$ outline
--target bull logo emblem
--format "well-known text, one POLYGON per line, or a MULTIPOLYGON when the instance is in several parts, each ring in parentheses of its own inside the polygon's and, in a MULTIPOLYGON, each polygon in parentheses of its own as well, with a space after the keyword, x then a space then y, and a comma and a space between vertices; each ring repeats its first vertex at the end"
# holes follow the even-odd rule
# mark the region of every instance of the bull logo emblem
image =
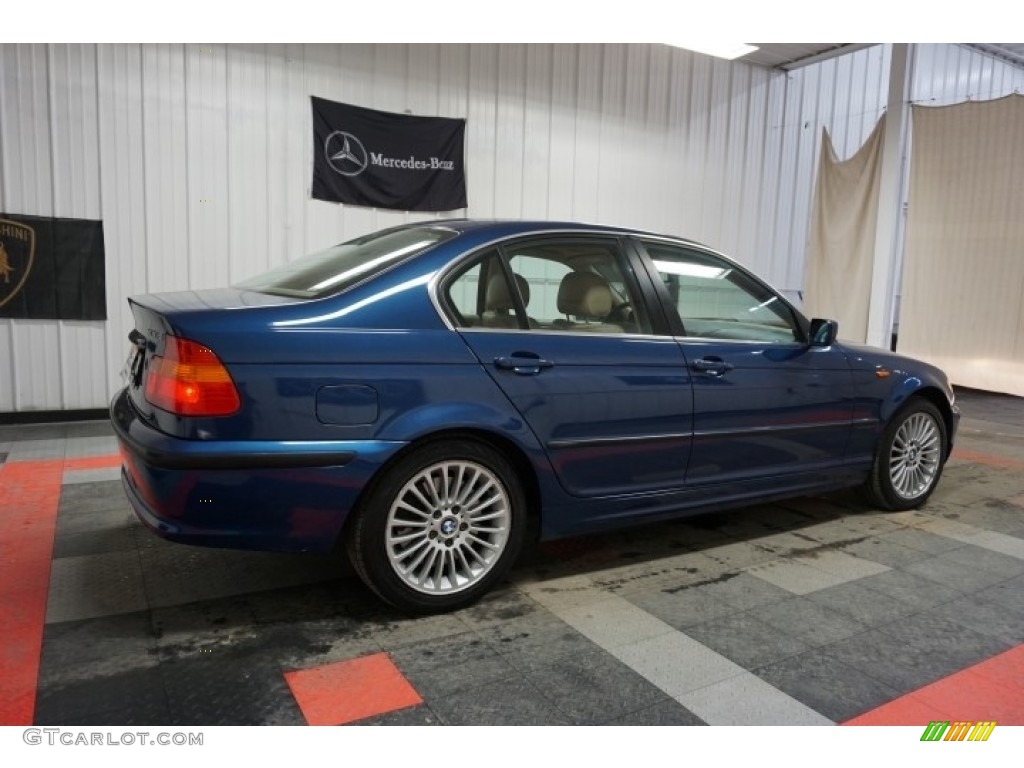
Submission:
POLYGON ((9 285, 11 274, 14 270, 10 263, 3 241, 0 241, 0 276, 2 276, 5 283, 9 285))
POLYGON ((30 226, 14 221, 0 218, 0 309, 17 295, 26 283, 34 261, 36 237, 35 230, 30 226))

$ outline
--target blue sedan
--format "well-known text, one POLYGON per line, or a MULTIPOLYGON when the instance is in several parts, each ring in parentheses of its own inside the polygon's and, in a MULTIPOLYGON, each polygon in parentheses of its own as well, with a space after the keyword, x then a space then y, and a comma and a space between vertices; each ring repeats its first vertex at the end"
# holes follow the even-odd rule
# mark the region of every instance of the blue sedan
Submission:
POLYGON ((278 551, 327 551, 341 543, 364 581, 387 602, 410 612, 445 611, 468 604, 491 588, 511 566, 529 529, 552 539, 850 486, 862 486, 873 504, 888 511, 916 508, 932 494, 950 452, 959 416, 946 375, 930 365, 873 348, 836 341, 836 322, 807 319, 781 295, 734 261, 691 241, 616 228, 547 222, 488 222, 434 221, 384 230, 306 256, 232 288, 139 296, 129 299, 135 320, 123 389, 111 403, 111 417, 122 447, 124 488, 140 520, 167 539, 194 544, 278 551))

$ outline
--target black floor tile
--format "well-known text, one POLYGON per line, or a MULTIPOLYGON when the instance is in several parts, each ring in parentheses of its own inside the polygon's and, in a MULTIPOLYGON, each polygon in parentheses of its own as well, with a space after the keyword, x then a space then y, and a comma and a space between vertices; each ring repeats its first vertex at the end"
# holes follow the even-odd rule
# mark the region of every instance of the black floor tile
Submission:
POLYGON ((570 721, 549 702, 534 685, 521 678, 514 678, 463 691, 429 703, 444 724, 455 725, 570 725, 570 721))
POLYGON ((69 423, 65 425, 65 437, 72 438, 102 437, 113 436, 115 434, 111 424, 108 420, 97 421, 69 423))
POLYGON ((747 669, 753 669, 808 650, 811 645, 758 619, 752 613, 744 612, 689 627, 686 634, 747 669))
POLYGON ((172 723, 176 725, 302 725, 305 721, 287 686, 280 667, 265 654, 255 653, 244 654, 219 652, 214 648, 207 658, 178 660, 160 663, 159 670, 166 692, 172 723))
POLYGON ((850 616, 830 609, 805 597, 795 597, 790 599, 755 608, 750 611, 751 615, 782 632, 786 632, 809 646, 821 646, 866 630, 868 626, 850 616))
POLYGON ((870 675, 839 660, 829 653, 826 647, 795 656, 755 670, 760 678, 834 721, 841 722, 898 697, 903 691, 897 687, 882 683, 870 675))
POLYGON ((468 689, 477 688, 492 682, 518 676, 517 670, 473 631, 443 638, 426 640, 394 650, 389 654, 392 660, 421 696, 429 703, 437 699, 468 689))
POLYGON ((596 651, 562 660, 551 665, 526 672, 526 679, 532 682, 556 708, 574 724, 601 724, 611 719, 660 702, 664 699, 664 693, 647 680, 605 651, 596 651))
POLYGON ((616 726, 694 726, 707 725, 702 720, 673 699, 667 698, 664 701, 624 715, 609 720, 603 725, 616 726))
POLYGON ((903 693, 921 687, 994 655, 1006 646, 999 641, 969 630, 954 622, 948 622, 940 637, 928 637, 919 635, 926 625, 904 624, 901 629, 896 625, 916 618, 911 617, 824 647, 830 656, 903 693))
POLYGON ((350 724, 356 726, 434 726, 441 725, 440 719, 427 705, 418 705, 358 721, 350 724))
POLYGON ((599 647, 567 624, 546 611, 518 621, 506 623, 489 629, 483 629, 479 632, 492 647, 518 669, 533 669, 548 665, 567 657, 588 653, 599 647))
POLYGON ((156 639, 152 631, 148 611, 139 612, 45 625, 40 671, 42 675, 59 675, 62 670, 76 671, 85 663, 108 660, 114 663, 126 663, 130 659, 155 658, 156 639))
POLYGON ((83 521, 71 532, 65 523, 60 534, 55 537, 53 551, 53 558, 83 556, 135 549, 134 524, 119 524, 114 527, 103 527, 92 530, 87 529, 92 521, 83 521))
POLYGON ((120 724, 112 721, 122 714, 133 722, 166 724, 171 721, 160 668, 154 666, 70 683, 42 683, 38 691, 34 723, 38 725, 109 725, 120 724))
POLYGON ((1016 610, 987 599, 988 591, 980 595, 973 595, 935 607, 929 612, 934 616, 951 620, 969 629, 995 638, 1005 643, 1008 647, 1024 643, 1024 610, 1016 610))
POLYGON ((854 581, 806 594, 806 599, 839 613, 846 615, 869 627, 878 626, 917 612, 919 608, 910 603, 899 600, 877 591, 866 588, 854 581))

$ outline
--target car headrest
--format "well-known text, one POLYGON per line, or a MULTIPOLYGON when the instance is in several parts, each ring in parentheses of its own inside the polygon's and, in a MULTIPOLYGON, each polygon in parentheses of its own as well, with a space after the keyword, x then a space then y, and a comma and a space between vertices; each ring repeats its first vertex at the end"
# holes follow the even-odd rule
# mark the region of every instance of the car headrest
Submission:
MULTIPOLYGON (((488 282, 485 298, 485 311, 508 311, 514 309, 515 303, 508 289, 508 283, 503 273, 492 275, 488 282)), ((529 283, 520 275, 514 274, 517 286, 523 301, 524 305, 528 305, 530 300, 530 290, 529 283)))
POLYGON ((612 294, 609 284, 599 275, 589 272, 571 272, 561 280, 557 297, 557 307, 559 312, 567 315, 602 318, 608 315, 612 308, 612 294))

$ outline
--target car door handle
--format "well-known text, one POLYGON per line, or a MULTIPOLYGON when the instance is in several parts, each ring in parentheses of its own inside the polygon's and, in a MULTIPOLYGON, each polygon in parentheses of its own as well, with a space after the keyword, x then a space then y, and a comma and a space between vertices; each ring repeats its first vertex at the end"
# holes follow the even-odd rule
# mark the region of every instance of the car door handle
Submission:
POLYGON ((501 356, 494 358, 493 363, 498 369, 510 370, 519 375, 537 375, 544 369, 553 367, 554 362, 543 359, 538 355, 530 352, 515 352, 507 356, 501 356))
POLYGON ((733 365, 722 360, 716 357, 707 357, 694 360, 691 364, 691 368, 700 372, 706 373, 712 376, 721 376, 728 371, 734 369, 733 365))

